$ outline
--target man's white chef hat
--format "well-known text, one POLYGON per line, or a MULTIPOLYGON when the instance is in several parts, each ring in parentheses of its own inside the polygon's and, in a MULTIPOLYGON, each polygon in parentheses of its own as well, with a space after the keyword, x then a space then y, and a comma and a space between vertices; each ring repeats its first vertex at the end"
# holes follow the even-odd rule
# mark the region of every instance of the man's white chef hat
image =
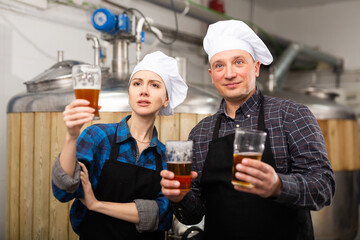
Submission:
POLYGON ((205 51, 208 55, 209 63, 213 55, 214 56, 217 53, 228 50, 233 50, 237 49, 246 51, 252 56, 255 61, 260 61, 261 64, 268 65, 273 61, 273 57, 267 47, 264 43, 256 34, 250 27, 243 22, 238 20, 226 20, 224 21, 219 21, 213 24, 209 25, 206 36, 203 41, 203 46, 205 51))
POLYGON ((157 74, 161 77, 165 84, 169 100, 169 103, 166 108, 162 108, 159 113, 161 115, 172 115, 174 112, 174 108, 176 107, 184 101, 187 95, 188 86, 186 84, 183 80, 179 73, 176 59, 166 55, 160 51, 157 51, 146 55, 135 67, 131 75, 129 82, 130 82, 134 74, 139 71, 144 70, 151 71, 157 74))

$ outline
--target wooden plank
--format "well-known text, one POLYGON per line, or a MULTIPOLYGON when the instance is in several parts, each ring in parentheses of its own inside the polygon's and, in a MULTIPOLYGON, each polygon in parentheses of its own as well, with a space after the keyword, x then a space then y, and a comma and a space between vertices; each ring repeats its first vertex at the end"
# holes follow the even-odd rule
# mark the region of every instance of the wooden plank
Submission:
POLYGON ((187 140, 188 138, 188 136, 193 127, 196 125, 197 121, 197 116, 196 114, 182 113, 180 115, 180 140, 187 140))
POLYGON ((175 114, 171 116, 160 116, 160 141, 162 141, 164 143, 169 140, 179 140, 180 134, 179 125, 180 127, 180 121, 179 114, 175 114))
POLYGON ((33 180, 34 148, 34 113, 21 113, 21 134, 20 139, 21 143, 20 162, 20 239, 32 239, 32 231, 33 223, 32 219, 33 215, 33 180))
POLYGON ((357 165, 358 165, 359 160, 357 152, 358 146, 358 145, 353 144, 355 143, 358 136, 357 128, 354 128, 353 121, 349 120, 338 120, 339 140, 339 151, 341 148, 341 152, 339 152, 339 162, 341 162, 341 169, 344 170, 355 170, 357 165))
POLYGON ((341 170, 341 162, 338 160, 341 159, 339 153, 340 150, 339 145, 339 131, 338 127, 337 120, 332 119, 328 120, 327 119, 326 130, 326 137, 328 145, 327 147, 328 157, 334 171, 337 170, 341 170))
MULTIPOLYGON (((68 228, 69 216, 68 203, 62 203, 53 196, 52 191, 50 191, 49 198, 49 210, 50 217, 49 228, 49 238, 54 240, 61 239, 68 240, 68 228)), ((51 168, 54 162, 62 148, 65 140, 66 132, 66 127, 64 123, 62 113, 57 113, 55 112, 50 114, 51 122, 51 133, 50 140, 51 144, 50 149, 50 160, 51 164, 49 164, 50 169, 49 170, 51 173, 51 168)))
POLYGON ((331 119, 329 120, 319 120, 318 122, 324 136, 329 160, 334 171, 339 171, 356 170, 360 169, 359 150, 358 134, 358 130, 356 121, 352 120, 343 120, 331 119))
POLYGON ((119 123, 122 119, 128 115, 132 114, 128 112, 116 112, 114 113, 113 114, 113 122, 115 123, 119 123))
POLYGON ((91 124, 95 124, 108 123, 112 123, 113 121, 113 113, 111 112, 101 112, 100 118, 102 119, 98 120, 95 120, 91 121, 91 124))
POLYGON ((353 121, 351 122, 352 126, 352 132, 354 133, 353 142, 353 147, 354 151, 353 155, 355 159, 354 160, 355 164, 354 165, 354 169, 356 170, 360 170, 360 152, 359 147, 360 145, 359 141, 359 137, 357 133, 359 133, 358 125, 357 121, 353 121))
POLYGON ((19 188, 20 184, 19 180, 20 168, 20 138, 21 120, 20 113, 8 113, 7 116, 7 175, 7 191, 6 214, 6 233, 7 239, 15 240, 20 239, 19 230, 19 188))
POLYGON ((155 120, 155 124, 154 125, 157 131, 158 137, 160 137, 161 131, 161 126, 160 128, 161 122, 161 120, 159 115, 158 115, 155 120))
POLYGON ((34 155, 34 188, 33 233, 33 239, 49 239, 49 206, 50 184, 50 146, 50 113, 38 112, 40 113, 35 113, 35 132, 34 155))
POLYGON ((197 114, 197 123, 198 123, 203 119, 206 117, 211 116, 211 114, 197 114))

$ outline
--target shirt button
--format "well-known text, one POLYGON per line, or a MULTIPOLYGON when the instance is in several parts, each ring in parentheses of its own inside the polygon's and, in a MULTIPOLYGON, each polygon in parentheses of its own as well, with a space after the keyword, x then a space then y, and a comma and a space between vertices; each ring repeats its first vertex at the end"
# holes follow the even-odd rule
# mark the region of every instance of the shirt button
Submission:
POLYGON ((250 118, 250 114, 249 114, 245 116, 248 118, 250 118))

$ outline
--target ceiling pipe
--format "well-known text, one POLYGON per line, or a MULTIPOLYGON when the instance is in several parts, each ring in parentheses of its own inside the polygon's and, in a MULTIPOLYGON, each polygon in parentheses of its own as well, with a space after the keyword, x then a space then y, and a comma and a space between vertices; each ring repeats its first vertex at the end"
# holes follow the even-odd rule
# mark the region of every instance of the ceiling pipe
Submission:
POLYGON ((286 74, 289 70, 292 63, 294 61, 300 50, 300 45, 294 43, 289 45, 289 46, 283 53, 277 61, 270 67, 269 82, 269 91, 279 90, 282 89, 286 79, 286 74))
MULTIPOLYGON (((183 14, 204 22, 213 23, 221 20, 232 19, 232 18, 223 14, 217 13, 216 11, 212 10, 209 11, 209 8, 207 8, 201 5, 199 5, 191 1, 183 0, 173 0, 175 9, 178 13, 183 13, 183 14)), ((168 9, 173 10, 170 0, 144 0, 146 1, 168 9)))
MULTIPOLYGON (((281 77, 286 72, 282 69, 287 65, 287 70, 294 59, 294 55, 295 51, 298 54, 303 54, 312 58, 318 61, 326 62, 327 63, 334 67, 335 73, 341 73, 343 70, 343 61, 342 59, 323 52, 317 50, 311 47, 300 44, 294 44, 299 46, 298 52, 293 50, 294 46, 292 42, 283 38, 279 37, 275 35, 269 34, 257 27, 255 27, 258 33, 259 37, 263 39, 266 43, 270 43, 282 56, 283 52, 282 49, 286 48, 284 54, 286 55, 280 57, 281 61, 280 60, 281 66, 275 68, 279 69, 275 71, 273 83, 280 87, 283 83, 277 77, 281 77), (289 61, 291 57, 292 61, 289 61)), ((193 2, 189 0, 173 0, 174 4, 174 7, 177 12, 207 23, 213 23, 222 20, 236 19, 227 15, 219 13, 213 10, 199 4, 193 2)), ((167 0, 144 0, 146 1, 171 10, 173 9, 171 1, 167 0)), ((254 24, 249 23, 250 26, 254 27, 254 24)))

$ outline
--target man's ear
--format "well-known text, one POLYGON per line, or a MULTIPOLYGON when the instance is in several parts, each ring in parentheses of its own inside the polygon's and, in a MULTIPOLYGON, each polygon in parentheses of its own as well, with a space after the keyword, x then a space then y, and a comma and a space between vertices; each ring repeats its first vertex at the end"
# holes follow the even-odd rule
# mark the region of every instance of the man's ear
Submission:
POLYGON ((212 84, 214 84, 212 76, 212 71, 210 67, 208 70, 208 72, 211 78, 212 84))

